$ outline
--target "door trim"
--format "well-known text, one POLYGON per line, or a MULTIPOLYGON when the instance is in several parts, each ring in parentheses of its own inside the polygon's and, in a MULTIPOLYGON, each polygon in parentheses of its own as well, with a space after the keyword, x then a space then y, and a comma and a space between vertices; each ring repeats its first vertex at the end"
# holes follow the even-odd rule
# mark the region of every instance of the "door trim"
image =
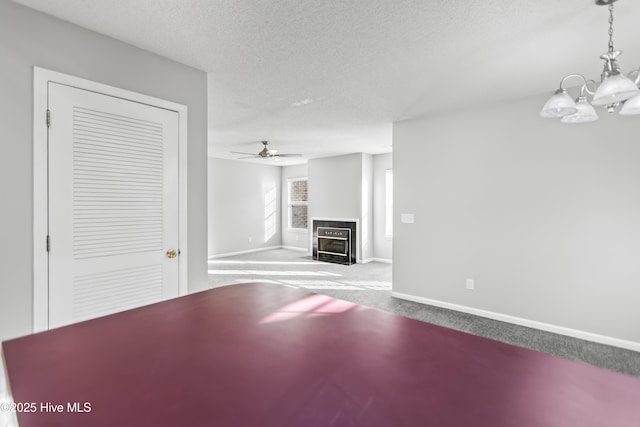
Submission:
MULTIPOLYGON (((46 237, 48 233, 48 147, 46 113, 48 105, 48 83, 52 82, 99 93, 177 112, 179 119, 179 244, 180 251, 179 261, 179 295, 186 295, 188 290, 187 213, 187 106, 69 75, 34 66, 33 133, 33 293, 33 333, 49 329, 49 289, 48 276, 49 264, 46 243, 46 237)), ((55 122, 55 113, 51 122, 55 122)))

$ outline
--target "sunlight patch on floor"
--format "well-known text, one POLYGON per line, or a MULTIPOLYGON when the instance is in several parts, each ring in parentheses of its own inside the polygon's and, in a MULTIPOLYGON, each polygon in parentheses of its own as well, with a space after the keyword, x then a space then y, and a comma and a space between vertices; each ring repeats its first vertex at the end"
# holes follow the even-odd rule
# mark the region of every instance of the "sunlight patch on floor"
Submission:
POLYGON ((354 280, 347 280, 342 282, 344 283, 362 288, 373 290, 392 290, 392 286, 391 282, 385 281, 376 281, 354 280))
POLYGON ((357 308, 357 304, 342 300, 337 300, 324 295, 314 294, 289 304, 263 318, 259 323, 264 324, 286 321, 301 317, 308 318, 323 316, 329 316, 343 313, 349 310, 357 308))
POLYGON ((210 265, 214 265, 219 264, 223 265, 225 264, 230 265, 237 264, 244 265, 242 264, 255 265, 317 265, 319 262, 307 261, 255 261, 233 260, 209 260, 208 263, 210 265))
POLYGON ((320 280, 306 280, 303 279, 299 280, 280 280, 282 283, 296 286, 301 288, 310 289, 325 289, 348 290, 363 290, 361 288, 346 284, 334 281, 320 280))
POLYGON ((208 274, 217 275, 239 275, 262 276, 332 276, 337 277, 341 276, 340 274, 318 271, 289 271, 267 270, 227 270, 223 269, 219 270, 212 270, 208 270, 208 274))

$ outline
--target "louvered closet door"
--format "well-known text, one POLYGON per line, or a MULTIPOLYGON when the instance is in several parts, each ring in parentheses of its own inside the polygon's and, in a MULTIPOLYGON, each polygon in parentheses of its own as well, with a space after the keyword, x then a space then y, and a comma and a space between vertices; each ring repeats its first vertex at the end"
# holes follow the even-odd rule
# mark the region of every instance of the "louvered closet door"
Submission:
POLYGON ((49 327, 55 327, 124 310, 178 296, 178 259, 169 257, 166 251, 178 249, 178 116, 176 112, 49 82, 49 108, 51 112, 51 124, 49 130, 49 327))

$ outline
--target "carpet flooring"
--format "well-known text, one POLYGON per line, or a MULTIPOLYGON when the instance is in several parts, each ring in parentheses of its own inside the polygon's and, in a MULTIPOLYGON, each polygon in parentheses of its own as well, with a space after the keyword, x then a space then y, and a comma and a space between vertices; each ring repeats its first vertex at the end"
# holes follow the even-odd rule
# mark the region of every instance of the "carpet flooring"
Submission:
POLYGON ((415 319, 439 325, 573 360, 582 362, 614 371, 640 377, 640 353, 628 350, 480 317, 472 315, 395 298, 391 296, 392 265, 376 262, 346 266, 315 261, 302 252, 283 249, 278 249, 209 260, 209 283, 211 288, 255 281, 268 282, 303 289, 406 316, 415 319))

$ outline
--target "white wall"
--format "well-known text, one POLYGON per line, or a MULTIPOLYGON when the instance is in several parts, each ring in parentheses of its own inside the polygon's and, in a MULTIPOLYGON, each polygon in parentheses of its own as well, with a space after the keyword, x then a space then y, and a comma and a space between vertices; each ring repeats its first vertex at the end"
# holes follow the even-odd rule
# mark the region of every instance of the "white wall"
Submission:
POLYGON ((312 159, 308 161, 309 189, 309 218, 325 218, 358 219, 360 224, 360 246, 357 252, 357 259, 361 261, 371 258, 373 253, 372 232, 373 228, 370 216, 372 211, 372 162, 371 155, 360 153, 351 154, 331 157, 312 159))
POLYGON ((392 261, 392 237, 385 235, 385 228, 386 206, 385 192, 386 172, 388 169, 392 169, 392 154, 381 154, 373 156, 373 257, 379 260, 392 261))
POLYGON ((545 94, 502 105, 434 117, 394 123, 393 160, 395 198, 393 287, 394 291, 640 343, 640 168, 639 118, 600 114, 601 121, 583 125, 567 125, 539 118, 538 112, 549 95, 545 94), (400 224, 400 213, 415 213, 415 224, 400 224), (475 278, 475 291, 465 291, 465 278, 475 278))
POLYGON ((0 239, 0 341, 31 333, 33 329, 32 219, 33 151, 32 133, 33 101, 33 67, 38 66, 186 105, 188 106, 188 170, 189 292, 203 289, 207 286, 206 252, 206 75, 202 72, 4 0, 0 0, 0 121, 2 152, 0 156, 0 239))
POLYGON ((309 189, 309 217, 346 218, 359 218, 361 212, 362 194, 362 153, 312 159, 308 161, 309 189))
POLYGON ((374 248, 373 223, 374 222, 373 213, 373 162, 372 155, 368 154, 362 154, 361 194, 360 228, 361 252, 360 259, 366 262, 373 260, 374 248))
POLYGON ((280 229, 281 221, 280 215, 281 197, 281 170, 280 166, 264 165, 233 160, 209 158, 208 178, 209 228, 209 258, 228 254, 262 249, 281 245, 280 229))
POLYGON ((308 177, 308 168, 307 164, 286 166, 281 168, 282 176, 281 187, 282 191, 281 216, 282 216, 281 227, 282 245, 289 248, 304 249, 308 252, 310 247, 309 242, 309 230, 293 230, 289 229, 288 207, 287 192, 288 180, 292 178, 301 178, 308 177))

